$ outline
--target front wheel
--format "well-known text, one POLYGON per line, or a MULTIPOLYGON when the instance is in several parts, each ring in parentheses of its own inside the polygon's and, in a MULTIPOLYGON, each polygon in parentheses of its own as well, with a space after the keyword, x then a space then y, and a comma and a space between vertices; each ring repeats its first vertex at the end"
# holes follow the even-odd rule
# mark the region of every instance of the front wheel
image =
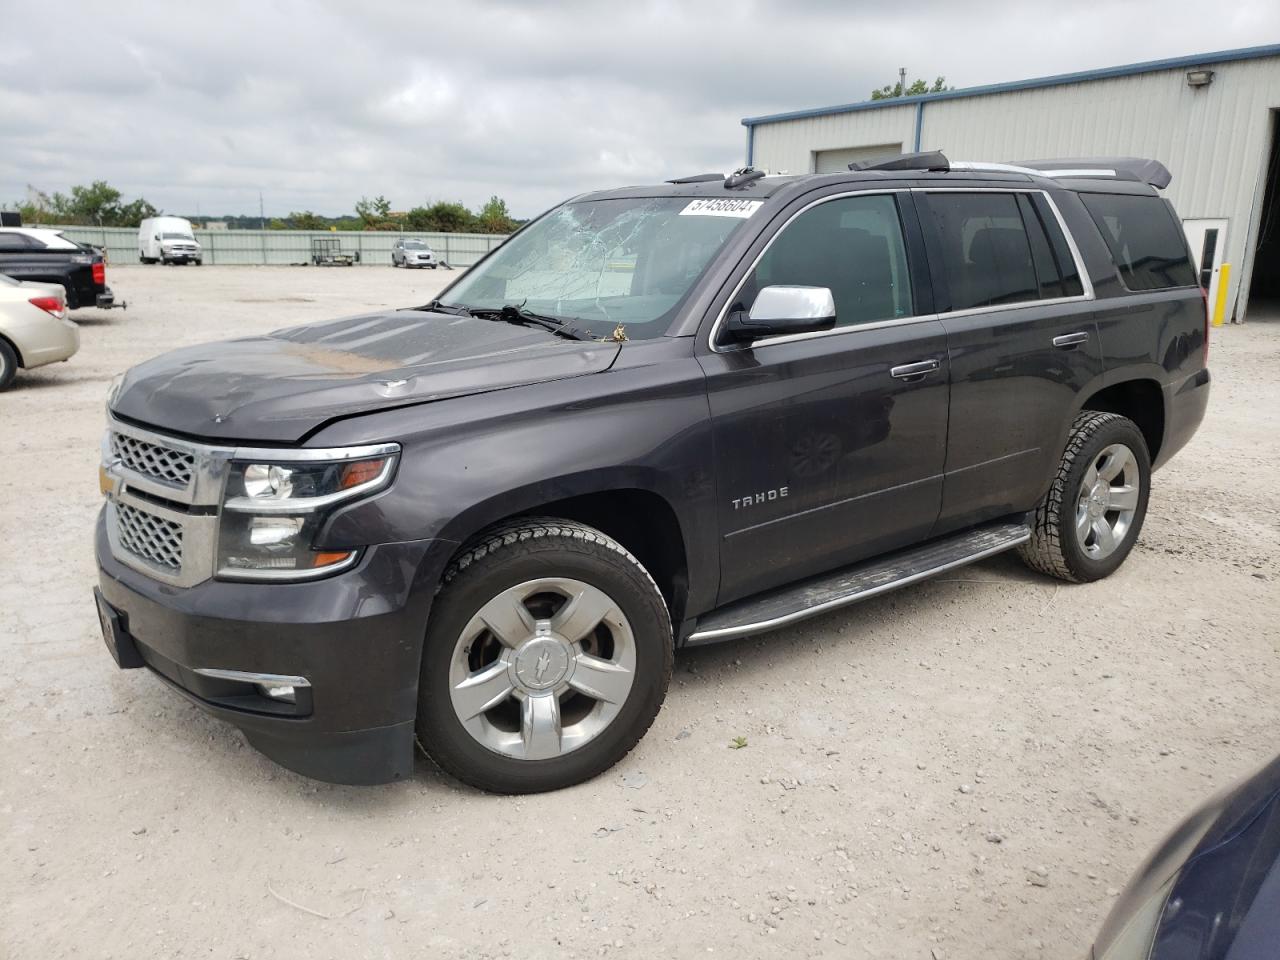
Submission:
POLYGON ((1144 436, 1132 421, 1117 414, 1084 411, 1075 418, 1061 462, 1049 491, 1035 511, 1031 539, 1019 548, 1020 557, 1032 568, 1053 577, 1077 583, 1094 581, 1109 575, 1121 565, 1133 547, 1143 524, 1149 496, 1151 464, 1144 436))
POLYGON ((534 793, 566 787, 598 775, 626 755, 649 728, 665 697, 674 661, 671 625, 664 599, 648 572, 625 548, 600 531, 575 522, 534 517, 495 529, 450 564, 432 612, 425 641, 419 689, 418 735, 425 751, 440 767, 469 784, 497 793, 534 793))

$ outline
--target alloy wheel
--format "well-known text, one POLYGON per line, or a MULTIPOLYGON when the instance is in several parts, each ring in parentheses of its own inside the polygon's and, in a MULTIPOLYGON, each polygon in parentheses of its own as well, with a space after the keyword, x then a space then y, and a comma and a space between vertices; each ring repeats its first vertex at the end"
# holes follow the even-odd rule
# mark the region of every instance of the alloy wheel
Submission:
POLYGON ((618 604, 601 589, 576 579, 541 578, 512 586, 491 599, 471 618, 456 641, 450 665, 450 698, 457 719, 477 742, 496 753, 521 760, 550 760, 581 748, 605 730, 625 705, 635 680, 636 648, 633 629, 618 604))
POLYGON ((1087 556, 1100 561, 1115 552, 1129 534, 1139 504, 1140 490, 1139 464, 1132 450, 1124 444, 1116 443, 1106 447, 1096 455, 1082 479, 1076 508, 1075 531, 1078 543, 1087 556))

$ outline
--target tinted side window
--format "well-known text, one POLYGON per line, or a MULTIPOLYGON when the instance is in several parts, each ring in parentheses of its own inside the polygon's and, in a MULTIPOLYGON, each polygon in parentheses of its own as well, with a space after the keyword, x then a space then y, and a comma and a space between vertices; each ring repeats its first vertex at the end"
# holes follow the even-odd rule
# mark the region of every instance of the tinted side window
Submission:
POLYGON ((1097 225, 1109 249, 1124 284, 1129 290, 1136 291, 1195 285, 1196 279, 1181 228, 1163 199, 1153 196, 1081 193, 1081 199, 1097 225))
POLYGON ((897 203, 893 195, 869 195, 833 199, 807 210, 788 225, 766 251, 739 295, 738 308, 748 309, 761 288, 772 285, 796 285, 829 287, 836 305, 837 323, 840 327, 910 316, 914 313, 905 246, 897 203))
POLYGON ((1041 194, 1030 194, 1030 202, 1047 234, 1054 255, 1054 259, 1062 278, 1064 296, 1083 296, 1083 287, 1075 261, 1065 235, 1045 196, 1041 194))
POLYGON ((0 252, 10 252, 23 251, 29 248, 26 237, 22 234, 0 233, 0 252))
POLYGON ((1017 195, 1012 193, 935 193, 928 196, 928 205, 937 227, 953 310, 1029 301, 1039 299, 1039 288, 1029 240, 1018 205, 1017 195))

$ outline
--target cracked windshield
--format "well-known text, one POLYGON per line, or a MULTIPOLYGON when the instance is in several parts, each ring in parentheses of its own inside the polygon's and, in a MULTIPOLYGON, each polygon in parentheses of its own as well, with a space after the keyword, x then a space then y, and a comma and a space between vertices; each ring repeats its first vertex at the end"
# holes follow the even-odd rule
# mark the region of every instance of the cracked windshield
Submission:
MULTIPOLYGON (((576 203, 560 207, 513 238, 465 277, 446 296, 449 305, 494 309, 509 303, 565 321, 599 337, 609 336, 621 324, 628 339, 653 338, 665 333, 676 308, 730 234, 745 219, 743 211, 726 212, 714 203, 686 198, 617 199, 576 203)), ((759 206, 756 202, 744 202, 747 217, 759 206)))

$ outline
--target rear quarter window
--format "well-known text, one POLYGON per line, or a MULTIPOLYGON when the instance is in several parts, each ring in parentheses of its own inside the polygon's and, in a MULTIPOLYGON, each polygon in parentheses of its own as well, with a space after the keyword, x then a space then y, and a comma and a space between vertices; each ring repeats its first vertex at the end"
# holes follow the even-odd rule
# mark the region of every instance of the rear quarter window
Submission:
POLYGON ((1084 194, 1079 196, 1092 217, 1109 249, 1122 281, 1129 291, 1146 291, 1196 285, 1196 278, 1181 227, 1164 200, 1160 197, 1117 194, 1084 194))

